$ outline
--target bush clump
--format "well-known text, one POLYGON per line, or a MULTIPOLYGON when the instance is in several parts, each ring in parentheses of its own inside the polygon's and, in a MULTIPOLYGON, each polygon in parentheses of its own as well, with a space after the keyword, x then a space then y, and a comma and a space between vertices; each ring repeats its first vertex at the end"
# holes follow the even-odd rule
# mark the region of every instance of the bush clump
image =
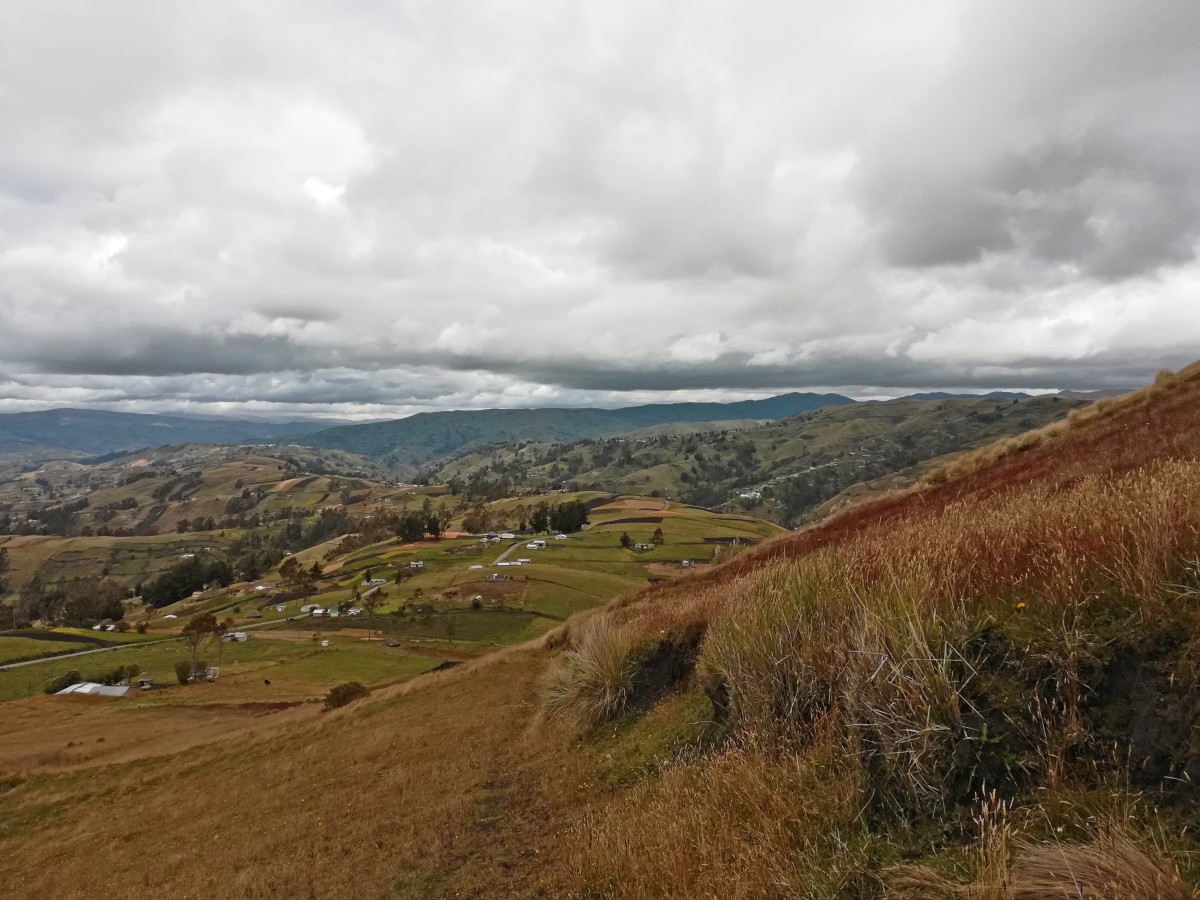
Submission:
POLYGON ((54 694, 72 685, 83 681, 81 674, 75 670, 71 670, 48 680, 44 686, 44 693, 49 694, 54 694))
POLYGON ((633 692, 634 663, 628 638, 609 619, 601 619, 590 626, 583 634, 577 647, 566 652, 560 664, 549 672, 545 691, 547 712, 551 717, 567 720, 581 727, 595 727, 620 715, 627 707, 633 692))
POLYGON ((327 710, 339 708, 369 695, 369 690, 359 682, 348 682, 333 687, 326 696, 323 707, 327 710))
POLYGON ((140 667, 135 664, 117 666, 115 669, 96 675, 86 680, 108 685, 115 685, 126 682, 135 677, 141 672, 140 667))

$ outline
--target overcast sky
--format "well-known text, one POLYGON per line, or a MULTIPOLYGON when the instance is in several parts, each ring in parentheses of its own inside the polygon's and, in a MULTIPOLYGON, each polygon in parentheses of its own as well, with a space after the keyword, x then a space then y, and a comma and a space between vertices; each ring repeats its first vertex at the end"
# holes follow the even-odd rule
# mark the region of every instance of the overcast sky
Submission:
POLYGON ((933 388, 1089 388, 1133 386, 1200 356, 1200 10, 1194 0, 1013 2, 534 2, 292 2, 8 0, 0 6, 0 411, 84 404, 118 409, 384 416, 426 409, 724 399, 830 387, 863 396, 933 388))

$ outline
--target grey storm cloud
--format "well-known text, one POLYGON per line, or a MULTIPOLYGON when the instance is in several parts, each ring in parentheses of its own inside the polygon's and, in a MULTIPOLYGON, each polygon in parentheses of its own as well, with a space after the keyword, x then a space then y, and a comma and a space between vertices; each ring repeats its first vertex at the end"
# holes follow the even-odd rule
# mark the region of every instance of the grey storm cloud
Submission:
POLYGON ((863 164, 865 208, 877 215, 886 257, 898 265, 931 266, 970 263, 987 254, 1023 254, 1032 261, 1071 266, 1102 279, 1123 279, 1193 260, 1200 231, 1200 170, 1195 159, 1200 140, 1200 7, 1185 0, 1172 0, 1147 6, 1113 0, 1070 0, 1027 16, 981 4, 963 19, 958 48, 942 79, 905 117, 881 133, 863 164))
POLYGON ((1133 385, 1190 360, 1200 345, 1200 8, 1187 0, 896 4, 880 0, 832 4, 563 2, 218 2, 16 0, 0 10, 0 411, 88 403, 127 409, 388 416, 426 409, 735 398, 805 388, 895 392, 928 387, 1083 388, 1133 385))

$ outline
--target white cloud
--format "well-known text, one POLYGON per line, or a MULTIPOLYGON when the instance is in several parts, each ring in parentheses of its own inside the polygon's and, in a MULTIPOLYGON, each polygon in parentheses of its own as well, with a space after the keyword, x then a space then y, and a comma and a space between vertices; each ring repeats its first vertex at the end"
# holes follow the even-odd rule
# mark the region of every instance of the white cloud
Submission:
POLYGON ((90 402, 134 408, 279 409, 377 415, 425 408, 746 396, 808 386, 891 391, 934 385, 1031 387, 1131 383, 1185 360, 1200 342, 1194 296, 1200 281, 1200 113, 1197 6, 1177 0, 1135 10, 1118 1, 972 6, 940 1, 914 8, 873 0, 827 6, 698 2, 686 9, 642 3, 378 4, 115 2, 94 8, 57 0, 18 0, 0 12, 0 364, 7 376, 0 404, 90 402))

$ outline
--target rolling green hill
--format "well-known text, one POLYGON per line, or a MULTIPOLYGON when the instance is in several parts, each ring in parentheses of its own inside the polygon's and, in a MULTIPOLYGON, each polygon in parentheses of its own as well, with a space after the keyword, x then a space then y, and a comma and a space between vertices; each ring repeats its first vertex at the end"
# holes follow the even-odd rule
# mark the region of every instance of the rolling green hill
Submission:
POLYGON ((336 427, 304 437, 304 444, 359 453, 392 464, 417 466, 477 447, 509 441, 565 442, 618 434, 662 424, 747 419, 774 420, 819 407, 853 404, 853 400, 837 394, 792 393, 762 400, 727 403, 694 403, 654 404, 616 409, 506 409, 421 413, 401 420, 336 427))
POLYGON ((1022 400, 994 399, 899 400, 827 407, 761 426, 735 431, 636 438, 626 436, 556 445, 544 442, 491 448, 466 454, 442 467, 439 479, 492 480, 519 486, 569 486, 677 498, 703 506, 741 509, 790 525, 852 485, 914 468, 932 459, 1041 426, 1062 417, 1083 402, 1052 396, 1022 400))

